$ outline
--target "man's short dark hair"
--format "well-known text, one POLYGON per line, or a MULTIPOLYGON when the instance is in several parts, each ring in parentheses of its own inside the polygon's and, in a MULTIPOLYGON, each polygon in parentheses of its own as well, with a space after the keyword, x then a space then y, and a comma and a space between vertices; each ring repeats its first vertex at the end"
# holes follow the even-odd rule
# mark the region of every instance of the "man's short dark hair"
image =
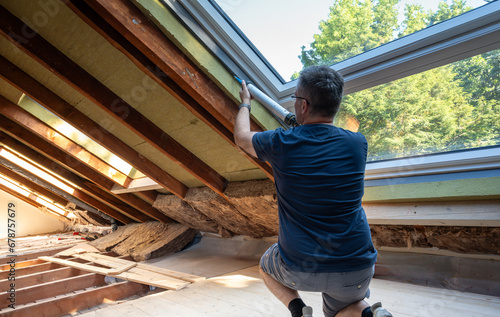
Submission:
POLYGON ((306 98, 308 100, 311 107, 311 114, 326 117, 334 117, 339 109, 342 98, 344 83, 343 77, 336 71, 326 66, 310 66, 301 71, 297 87, 302 97, 306 98))

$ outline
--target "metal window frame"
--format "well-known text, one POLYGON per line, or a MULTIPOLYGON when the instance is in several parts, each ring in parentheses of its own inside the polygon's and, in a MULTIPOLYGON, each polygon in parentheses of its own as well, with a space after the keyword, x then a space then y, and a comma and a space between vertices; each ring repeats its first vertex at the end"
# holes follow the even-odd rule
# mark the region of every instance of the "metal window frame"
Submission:
MULTIPOLYGON (((388 43, 338 63, 331 66, 342 74, 345 80, 344 94, 348 94, 389 82, 476 55, 500 48, 500 1, 494 1, 453 18, 388 43)), ((256 48, 219 8, 214 4, 213 0, 163 0, 164 4, 190 29, 205 46, 225 64, 229 71, 241 78, 251 81, 263 91, 287 109, 293 109, 293 103, 290 96, 295 91, 296 81, 285 82, 256 48)), ((403 177, 418 175, 440 174, 468 170, 498 169, 500 160, 500 146, 418 156, 418 157, 369 162, 367 166, 367 178, 372 179, 391 177, 403 177), (460 157, 467 152, 467 158, 460 157)))

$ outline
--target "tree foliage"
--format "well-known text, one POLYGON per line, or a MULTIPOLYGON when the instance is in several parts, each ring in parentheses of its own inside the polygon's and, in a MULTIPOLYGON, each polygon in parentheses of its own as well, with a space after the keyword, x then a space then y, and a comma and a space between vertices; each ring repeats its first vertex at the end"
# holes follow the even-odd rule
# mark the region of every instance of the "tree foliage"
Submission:
MULTIPOLYGON (((370 159, 405 156, 416 154, 495 144, 499 143, 500 123, 500 50, 487 53, 349 95, 344 97, 341 110, 336 119, 336 125, 345 126, 350 119, 355 118, 359 123, 359 130, 368 138, 370 159)), ((465 0, 453 0, 451 4, 441 1, 436 12, 427 11, 419 4, 406 5, 403 23, 398 22, 397 0, 335 0, 332 6, 327 20, 321 21, 319 27, 320 33, 315 35, 309 49, 302 48, 300 58, 304 67, 323 64, 330 65, 366 51, 388 42, 398 37, 402 37, 470 10, 465 0)))

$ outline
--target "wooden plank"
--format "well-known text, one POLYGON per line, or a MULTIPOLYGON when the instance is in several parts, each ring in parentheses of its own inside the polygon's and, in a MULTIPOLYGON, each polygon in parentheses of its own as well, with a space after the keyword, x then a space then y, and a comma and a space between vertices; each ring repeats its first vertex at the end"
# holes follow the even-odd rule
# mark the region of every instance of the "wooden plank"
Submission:
MULTIPOLYGON (((82 275, 71 277, 64 279, 27 287, 20 289, 16 288, 16 305, 21 305, 38 300, 52 297, 83 289, 90 287, 105 285, 104 276, 97 274, 90 273, 82 275)), ((6 308, 10 302, 8 300, 10 293, 8 292, 0 293, 0 308, 6 308)))
MULTIPOLYGON (((181 272, 158 267, 153 266, 142 263, 137 263, 136 268, 145 271, 166 275, 174 278, 183 280, 192 283, 200 281, 205 279, 205 277, 195 275, 181 272)), ((126 265, 132 261, 130 261, 95 253, 88 253, 84 254, 80 254, 75 256, 76 257, 90 261, 96 261, 103 260, 95 263, 103 264, 104 265, 108 264, 119 265, 126 265)), ((140 270, 135 270, 130 272, 136 272, 140 270)))
MULTIPOLYGON (((129 272, 124 272, 119 274, 113 275, 116 278, 154 286, 161 288, 173 290, 178 290, 186 287, 189 283, 181 280, 172 278, 167 276, 153 273, 145 275, 129 272)), ((111 275, 109 269, 97 267, 89 265, 74 262, 66 260, 49 257, 42 257, 39 259, 46 261, 63 265, 75 268, 82 270, 99 274, 104 275, 111 275)))
POLYGON ((93 307, 108 301, 116 301, 120 299, 127 298, 140 293, 146 293, 150 287, 141 284, 130 282, 119 282, 119 283, 108 285, 95 289, 87 290, 75 294, 71 294, 37 303, 29 304, 0 312, 0 316, 5 317, 33 317, 33 312, 37 312, 37 316, 44 317, 57 317, 68 314, 73 314, 78 311, 93 307))
POLYGON ((30 56, 74 88, 129 129, 135 133, 213 190, 222 195, 227 184, 227 180, 153 123, 85 70, 75 63, 24 23, 2 6, 0 6, 0 34, 13 43, 30 56), (28 39, 25 37, 29 33, 28 39))
POLYGON ((116 275, 122 273, 131 269, 137 266, 137 263, 133 262, 134 263, 126 264, 125 265, 109 270, 109 274, 112 275, 116 275))
MULTIPOLYGON (((176 98, 199 119, 203 121, 257 166, 266 173, 269 178, 274 179, 270 165, 249 155, 240 149, 234 142, 233 130, 237 109, 235 102, 228 96, 197 66, 193 63, 138 9, 131 3, 127 1, 117 1, 111 5, 105 1, 76 1, 72 0, 65 3, 87 23, 124 54, 141 70, 176 98)), ((262 131, 262 129, 255 121, 251 120, 252 131, 262 131)))
POLYGON ((0 55, 0 76, 8 82, 57 115, 90 138, 106 148, 111 152, 123 159, 140 171, 157 182, 161 188, 164 188, 183 199, 188 188, 179 181, 133 149, 124 142, 102 127, 40 83, 0 55))

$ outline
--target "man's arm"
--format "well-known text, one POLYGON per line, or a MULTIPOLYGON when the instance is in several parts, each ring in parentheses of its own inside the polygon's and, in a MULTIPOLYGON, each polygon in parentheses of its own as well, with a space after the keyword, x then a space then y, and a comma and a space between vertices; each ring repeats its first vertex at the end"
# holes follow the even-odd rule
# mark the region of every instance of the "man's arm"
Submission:
MULTIPOLYGON (((246 152, 251 155, 257 157, 257 155, 253 146, 252 139, 253 135, 258 132, 250 132, 250 110, 246 107, 241 107, 237 115, 235 123, 234 132, 235 143, 246 152)), ((240 91, 240 96, 242 103, 250 105, 251 100, 251 96, 246 86, 245 81, 242 81, 242 87, 240 91)))

